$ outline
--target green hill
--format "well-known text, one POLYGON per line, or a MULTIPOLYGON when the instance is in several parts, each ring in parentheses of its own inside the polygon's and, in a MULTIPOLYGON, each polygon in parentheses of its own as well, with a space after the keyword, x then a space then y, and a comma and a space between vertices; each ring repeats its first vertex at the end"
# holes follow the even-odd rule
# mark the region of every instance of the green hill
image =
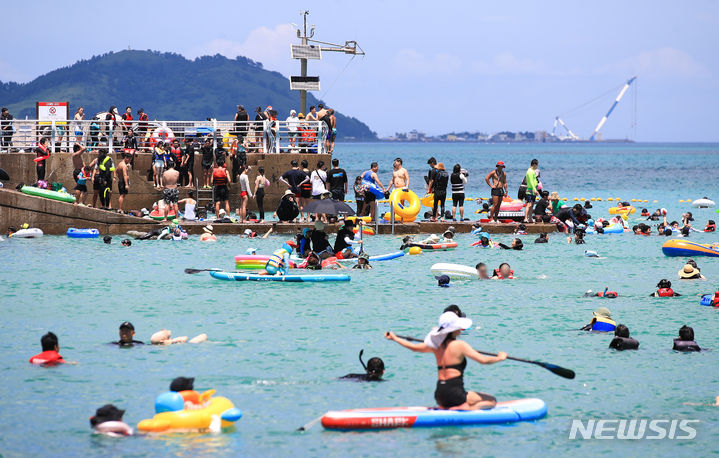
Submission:
MULTIPOLYGON (((132 51, 126 50, 93 57, 47 73, 28 83, 0 82, 0 105, 7 106, 16 118, 36 117, 36 101, 70 101, 71 113, 79 106, 84 106, 87 114, 91 116, 115 104, 122 113, 125 106, 132 106, 135 111, 142 106, 151 119, 168 120, 199 120, 209 117, 225 120, 232 120, 238 104, 243 104, 250 114, 258 106, 272 105, 284 120, 291 108, 299 109, 299 92, 289 90, 289 80, 279 73, 263 69, 262 64, 243 57, 229 59, 221 55, 205 56, 189 60, 178 54, 149 51, 132 51)), ((377 136, 367 125, 357 119, 341 114, 337 108, 338 139, 376 140, 377 136)), ((312 94, 308 94, 308 106, 320 103, 312 94)))

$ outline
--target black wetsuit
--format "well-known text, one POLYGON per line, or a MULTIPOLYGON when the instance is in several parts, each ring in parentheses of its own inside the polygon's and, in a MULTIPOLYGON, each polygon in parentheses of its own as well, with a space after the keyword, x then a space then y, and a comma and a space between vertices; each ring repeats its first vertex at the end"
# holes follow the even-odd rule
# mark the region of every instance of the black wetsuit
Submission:
POLYGON ((435 399, 440 407, 447 408, 455 407, 465 403, 467 399, 467 392, 464 387, 463 380, 463 374, 467 364, 466 357, 462 362, 454 365, 438 366, 438 370, 449 369, 455 369, 459 371, 461 375, 445 380, 438 380, 435 393, 435 399))
POLYGON ((127 342, 117 341, 110 342, 111 345, 116 345, 122 347, 130 347, 136 345, 144 345, 144 342, 135 340, 131 340, 133 341, 126 343, 127 342))
POLYGON ((339 378, 339 380, 343 380, 361 382, 381 382, 385 380, 375 378, 366 373, 358 374, 351 373, 346 375, 339 378))

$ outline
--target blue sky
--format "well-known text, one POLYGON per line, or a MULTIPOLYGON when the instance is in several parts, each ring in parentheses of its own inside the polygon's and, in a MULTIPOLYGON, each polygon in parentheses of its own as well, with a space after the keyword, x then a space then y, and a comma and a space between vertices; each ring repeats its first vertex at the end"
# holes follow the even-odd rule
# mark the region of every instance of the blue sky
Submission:
MULTIPOLYGON (((176 52, 192 58, 204 54, 246 55, 286 75, 298 73, 299 63, 289 59, 289 42, 296 40, 291 22, 300 23, 299 9, 309 9, 311 23, 317 24, 315 39, 334 42, 356 39, 367 54, 364 58, 325 53, 322 62, 310 62, 310 74, 321 75, 323 90, 316 94, 344 113, 358 117, 383 136, 415 128, 434 135, 450 131, 551 130, 554 117, 558 113, 577 134, 588 137, 626 79, 636 74, 636 139, 642 141, 719 141, 719 2, 621 1, 588 2, 564 1, 341 1, 145 1, 104 2, 76 0, 69 2, 3 2, 3 16, 15 19, 3 22, 4 39, 11 41, 0 56, 0 81, 26 81, 51 70, 108 50, 147 49, 176 52), (606 92, 598 102, 572 113, 572 109, 606 92)), ((633 92, 629 92, 603 130, 606 139, 632 137, 633 92)))

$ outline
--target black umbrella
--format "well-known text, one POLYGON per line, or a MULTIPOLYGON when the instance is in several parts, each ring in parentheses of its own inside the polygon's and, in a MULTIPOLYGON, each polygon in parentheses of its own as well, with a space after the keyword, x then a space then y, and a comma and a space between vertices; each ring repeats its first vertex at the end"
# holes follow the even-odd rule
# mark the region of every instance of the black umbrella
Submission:
POLYGON ((312 200, 304 207, 303 212, 312 213, 334 215, 347 215, 351 216, 355 214, 355 211, 348 205, 344 202, 335 200, 330 198, 326 198, 324 199, 320 199, 312 200))

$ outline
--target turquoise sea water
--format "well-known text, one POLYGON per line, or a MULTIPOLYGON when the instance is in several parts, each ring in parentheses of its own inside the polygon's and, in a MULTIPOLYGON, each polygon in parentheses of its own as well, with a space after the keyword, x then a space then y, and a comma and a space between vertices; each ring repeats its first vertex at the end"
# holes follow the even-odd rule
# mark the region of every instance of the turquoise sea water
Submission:
MULTIPOLYGON (((719 392, 718 311, 699 305, 699 295, 719 289, 719 259, 696 257, 707 282, 680 282, 676 276, 684 259, 663 257, 660 247, 666 238, 625 235, 588 236, 586 246, 569 245, 560 234, 552 234, 548 245, 532 245, 534 236, 525 236, 524 252, 469 249, 473 236, 460 234, 458 250, 412 256, 376 264, 374 271, 352 271, 349 284, 283 284, 219 282, 204 274, 184 275, 185 267, 234 269, 233 256, 253 247, 268 253, 288 237, 252 240, 226 235, 217 243, 149 241, 122 248, 117 237, 109 247, 98 240, 69 240, 62 236, 0 242, 5 268, 0 276, 2 311, 0 354, 4 397, 0 401, 0 453, 4 456, 110 456, 213 455, 318 456, 377 455, 414 456, 471 455, 523 456, 618 453, 631 456, 706 455, 715 451, 719 435, 716 407, 682 405, 711 401, 719 392), (541 397, 550 410, 545 420, 517 425, 346 433, 323 431, 320 425, 303 434, 294 430, 328 410, 374 406, 432 405, 436 374, 432 356, 412 353, 382 338, 385 330, 422 337, 448 303, 458 304, 480 326, 463 337, 476 348, 551 362, 577 371, 576 380, 564 380, 539 367, 512 362, 490 366, 468 365, 466 387, 494 393, 498 398, 541 397), (214 388, 245 412, 234 430, 221 434, 184 434, 116 439, 90 435, 88 419, 100 405, 111 402, 126 410, 125 420, 133 426, 154 414, 153 400, 178 375, 194 376, 197 390, 214 388), (569 441, 570 420, 597 418, 699 419, 696 440, 569 441), (438 289, 428 269, 437 261, 473 265, 482 261, 493 267, 509 261, 517 280, 454 283, 449 289, 438 289), (105 344, 117 338, 117 326, 124 320, 133 321, 140 341, 164 326, 176 336, 207 332, 210 340, 205 344, 119 349, 105 344), (599 305, 610 307, 617 321, 626 324, 642 346, 634 353, 608 350, 610 336, 577 332, 599 305), (356 354, 364 347, 366 357, 381 356, 387 365, 386 383, 360 384, 334 380, 345 373, 361 371, 356 354), (42 369, 28 364, 27 359, 40 351, 39 337, 50 329, 59 336, 62 356, 79 364, 42 369), (693 327, 700 346, 715 350, 687 355, 670 351, 673 337, 685 322, 693 327), (660 278, 669 278, 682 297, 671 299, 648 298, 660 278), (614 301, 581 297, 586 290, 608 287, 621 293, 614 301), (584 249, 598 250, 603 259, 584 258, 584 249)), ((352 175, 376 160, 381 163, 380 178, 388 177, 393 157, 404 157, 417 190, 429 154, 448 164, 458 162, 470 170, 470 195, 488 195, 480 181, 498 159, 506 161, 513 194, 531 158, 538 157, 545 187, 568 197, 609 197, 657 199, 648 208, 667 207, 672 220, 690 208, 678 199, 718 198, 716 179, 718 145, 474 145, 340 144, 336 155, 352 175)), ((369 237, 365 248, 373 255, 397 250, 400 236, 369 237)), ((718 216, 714 209, 694 210, 697 227, 718 216)), ((691 234, 691 240, 706 243, 718 241, 716 234, 691 234)), ((610 202, 595 203, 591 214, 606 216, 610 202)), ((476 204, 466 204, 471 217, 476 204)), ((508 243, 510 235, 494 238, 508 243)))

